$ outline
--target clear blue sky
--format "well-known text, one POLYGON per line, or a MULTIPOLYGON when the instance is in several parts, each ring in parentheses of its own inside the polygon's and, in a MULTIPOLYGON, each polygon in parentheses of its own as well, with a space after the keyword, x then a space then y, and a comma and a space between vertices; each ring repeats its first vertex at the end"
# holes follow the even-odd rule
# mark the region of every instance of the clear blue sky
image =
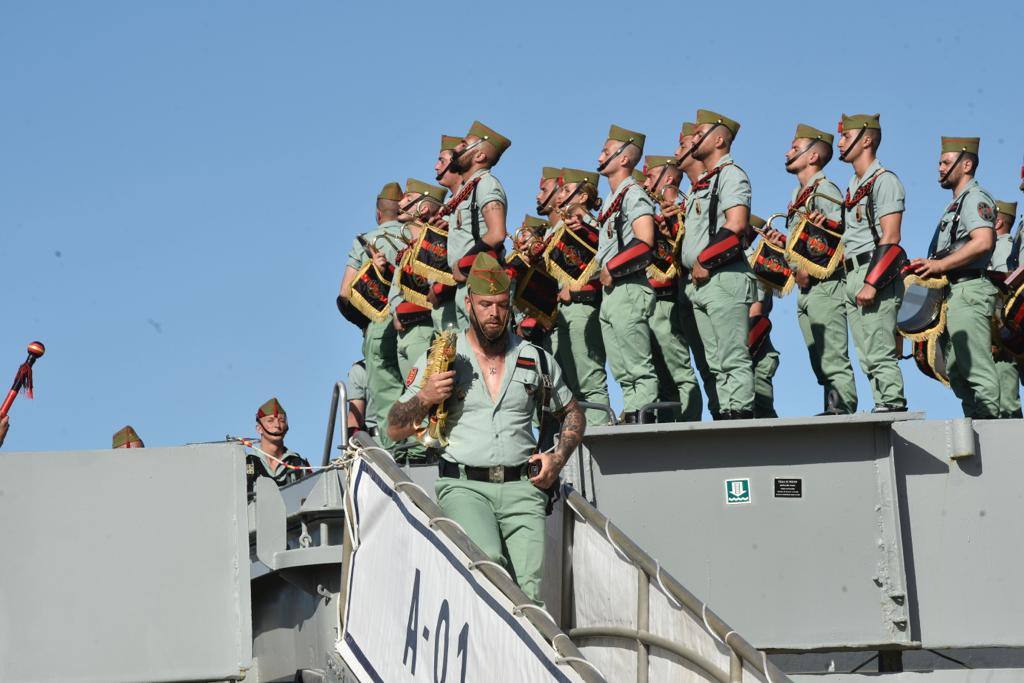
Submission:
MULTIPOLYGON (((948 195, 935 182, 940 134, 982 136, 981 182, 999 198, 1017 199, 1022 151, 1020 68, 1021 3, 812 3, 784 10, 782 3, 682 4, 463 3, 233 2, 5 3, 0 11, 0 251, 5 285, 0 338, 0 379, 6 386, 32 339, 44 340, 49 352, 37 365, 37 399, 15 403, 7 451, 106 448, 114 431, 131 422, 150 445, 170 445, 253 433, 253 411, 272 394, 289 410, 292 448, 319 458, 331 387, 359 356, 360 335, 336 313, 334 298, 351 238, 374 224, 373 196, 384 182, 414 176, 430 180, 440 133, 462 134, 476 117, 512 138, 513 145, 496 170, 508 192, 512 222, 532 210, 541 165, 594 166, 610 122, 647 133, 647 153, 672 153, 680 123, 705 106, 742 121, 733 155, 753 179, 753 210, 762 215, 784 209, 794 182, 781 163, 797 121, 832 130, 841 112, 881 112, 886 136, 879 156, 906 184, 905 242, 911 255, 922 255, 948 195)), ((795 321, 794 294, 776 305, 774 339, 783 356, 775 387, 781 415, 813 414, 821 401, 795 321)), ((904 361, 910 406, 940 418, 959 413, 953 395, 904 361)), ((850 167, 833 161, 828 173, 845 186, 850 167)), ((870 391, 860 376, 861 408, 870 408, 870 391)))

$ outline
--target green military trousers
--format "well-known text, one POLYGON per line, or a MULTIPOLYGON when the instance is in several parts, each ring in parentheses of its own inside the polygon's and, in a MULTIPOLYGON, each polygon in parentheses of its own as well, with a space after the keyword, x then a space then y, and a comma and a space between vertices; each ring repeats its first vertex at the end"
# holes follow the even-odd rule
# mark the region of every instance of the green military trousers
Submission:
POLYGON ((1000 351, 996 356, 995 360, 997 375, 999 379, 1000 418, 1022 418, 1022 408, 1020 398, 1020 371, 1017 364, 1006 352, 1000 351))
POLYGON ((678 310, 679 305, 677 293, 673 287, 670 298, 656 298, 654 312, 650 320, 652 356, 658 384, 658 401, 681 402, 681 409, 659 412, 659 421, 700 421, 703 409, 701 394, 691 362, 690 352, 684 335, 678 310))
POLYGON ((797 320, 808 351, 812 369, 819 385, 823 387, 823 411, 833 409, 840 413, 847 414, 855 412, 857 405, 856 384, 848 351, 848 334, 845 285, 842 277, 838 276, 834 279, 816 282, 806 292, 801 291, 797 299, 797 320), (829 406, 829 394, 834 395, 835 405, 829 406))
POLYGON ((400 376, 403 380, 407 377, 419 358, 429 350, 434 333, 434 328, 428 324, 420 324, 406 329, 398 333, 397 344, 397 357, 399 366, 400 376))
POLYGON ((649 320, 654 312, 655 297, 644 272, 622 279, 609 291, 604 292, 599 314, 603 341, 612 374, 621 387, 625 412, 639 411, 643 406, 657 401, 657 380, 651 359, 651 348, 649 320))
POLYGON ((902 299, 904 290, 902 280, 898 277, 891 283, 877 292, 875 301, 868 307, 857 306, 856 297, 863 285, 870 264, 864 264, 846 273, 845 289, 847 317, 854 341, 861 369, 868 377, 876 407, 905 408, 907 404, 904 393, 904 380, 899 366, 895 335, 896 315, 902 299))
POLYGON ((754 402, 754 380, 752 363, 747 344, 749 307, 752 302, 750 280, 741 263, 723 267, 712 273, 710 279, 699 287, 691 282, 687 287, 687 296, 692 301, 695 319, 710 367, 716 371, 716 389, 722 411, 752 411, 754 402))
POLYGON ((991 347, 991 319, 994 312, 997 289, 986 277, 980 277, 950 285, 946 311, 947 325, 941 339, 950 385, 956 395, 960 399, 965 417, 985 419, 993 419, 1000 416, 1000 384, 991 347))
POLYGON ((718 419, 720 409, 716 384, 716 370, 711 367, 709 358, 699 332, 694 314, 693 305, 687 294, 687 288, 685 282, 681 281, 678 287, 679 295, 677 310, 681 329, 694 365, 702 383, 708 409, 713 419, 718 419))
POLYGON ((759 356, 753 360, 754 384, 755 389, 754 406, 754 418, 778 418, 774 405, 773 379, 780 363, 780 355, 769 338, 765 342, 765 348, 759 356))
POLYGON ((481 482, 464 479, 439 478, 434 485, 438 503, 445 515, 460 524, 469 536, 491 560, 500 564, 507 569, 527 596, 537 604, 541 604, 541 585, 545 544, 546 494, 526 479, 502 483, 481 482))
MULTIPOLYGON (((598 304, 578 303, 561 303, 558 308, 557 323, 552 335, 553 354, 562 371, 564 380, 578 400, 609 405, 606 370, 606 355, 599 317, 598 304)), ((585 414, 589 425, 607 425, 610 417, 604 410, 586 409, 585 414)))
POLYGON ((366 330, 362 349, 367 371, 367 391, 373 396, 378 428, 377 437, 385 448, 389 448, 393 443, 387 436, 387 415, 391 407, 401 396, 403 389, 403 378, 400 374, 397 351, 397 334, 390 316, 382 322, 370 322, 366 330))

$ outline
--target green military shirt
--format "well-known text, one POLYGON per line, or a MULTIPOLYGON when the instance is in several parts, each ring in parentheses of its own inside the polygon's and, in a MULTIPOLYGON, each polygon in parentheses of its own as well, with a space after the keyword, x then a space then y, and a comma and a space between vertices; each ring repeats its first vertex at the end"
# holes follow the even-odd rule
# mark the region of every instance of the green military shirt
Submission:
POLYGON ((1003 273, 1009 272, 1008 262, 1013 246, 1013 239, 1010 234, 996 235, 994 247, 987 269, 994 272, 1003 273))
MULTIPOLYGON (((929 256, 944 250, 957 241, 969 238, 970 233, 978 229, 993 229, 996 213, 994 200, 973 178, 947 207, 935 231, 930 249, 929 256), (959 223, 955 226, 958 212, 959 210, 959 223)), ((973 268, 986 269, 991 257, 991 253, 986 253, 960 268, 973 268)))
MULTIPOLYGON (((390 264, 395 264, 398 250, 402 243, 401 232, 403 224, 395 220, 388 220, 364 234, 363 238, 369 244, 382 252, 390 264), (388 238, 376 239, 384 233, 388 234, 388 238)), ((353 245, 348 254, 347 266, 357 270, 370 258, 358 239, 354 239, 353 245)))
POLYGON ((854 175, 848 183, 848 196, 852 199, 863 184, 878 174, 870 192, 855 205, 846 209, 846 226, 843 235, 844 252, 847 258, 873 251, 876 247, 868 215, 869 200, 873 203, 874 217, 874 228, 878 235, 882 235, 880 219, 886 215, 903 212, 905 207, 905 192, 902 182, 891 172, 886 171, 876 159, 861 176, 854 175))
POLYGON ((793 189, 790 201, 790 214, 787 221, 787 228, 791 231, 796 229, 802 219, 794 210, 799 210, 809 213, 816 211, 822 212, 827 220, 839 222, 842 217, 842 211, 839 203, 835 203, 819 197, 807 198, 799 207, 794 204, 806 187, 813 187, 811 194, 821 194, 833 198, 838 202, 842 201, 843 197, 837 185, 828 179, 823 171, 819 171, 810 178, 807 185, 793 189))
MULTIPOLYGON (((561 370, 551 355, 540 348, 510 333, 510 343, 505 355, 504 376, 500 387, 497 401, 492 400, 482 376, 482 372, 464 331, 458 334, 455 359, 451 368, 456 372, 454 394, 447 402, 448 414, 445 431, 449 442, 442 457, 450 461, 478 467, 522 465, 537 450, 533 427, 537 406, 534 398, 541 381, 539 354, 545 354, 552 386, 551 409, 557 411, 570 403, 573 397, 563 380, 561 370)), ((422 389, 427 358, 425 353, 417 362, 401 401, 408 401, 422 389)))
MULTIPOLYGON (((472 231, 473 209, 473 193, 471 192, 448 217, 448 262, 450 267, 454 267, 461 258, 466 255, 474 243, 472 231)), ((480 180, 475 189, 477 218, 480 239, 487 233, 487 227, 482 212, 483 208, 493 201, 497 201, 507 208, 507 199, 503 186, 488 169, 481 169, 472 175, 466 182, 471 182, 479 176, 480 180)))
POLYGON ((367 429, 375 429, 377 425, 376 418, 376 411, 373 396, 368 390, 368 376, 364 359, 354 362, 348 373, 347 384, 348 400, 364 400, 364 423, 367 429))
POLYGON ((616 189, 603 202, 603 207, 610 207, 619 196, 623 196, 622 203, 618 211, 609 214, 601 225, 597 255, 599 267, 604 267, 610 259, 614 258, 620 251, 619 238, 616 234, 615 226, 618 221, 621 225, 621 240, 623 245, 628 245, 636 236, 633 229, 633 221, 647 214, 653 216, 655 211, 654 202, 632 176, 623 180, 616 189))
POLYGON ((700 253, 708 246, 711 236, 709 232, 710 222, 708 214, 713 189, 717 187, 718 198, 716 231, 726 225, 725 211, 736 206, 745 206, 749 209, 751 202, 751 188, 748 176, 741 168, 733 163, 731 155, 727 154, 721 158, 715 168, 722 168, 711 181, 708 187, 699 188, 700 182, 716 169, 709 170, 691 189, 686 199, 685 231, 681 248, 681 262, 688 269, 692 268, 700 253))

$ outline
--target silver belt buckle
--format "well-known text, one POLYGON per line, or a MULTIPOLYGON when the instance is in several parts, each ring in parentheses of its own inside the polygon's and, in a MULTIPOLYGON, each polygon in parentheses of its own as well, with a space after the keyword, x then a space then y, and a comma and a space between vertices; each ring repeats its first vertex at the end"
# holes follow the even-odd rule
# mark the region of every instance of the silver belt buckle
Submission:
POLYGON ((497 483, 499 484, 504 483, 504 466, 490 466, 488 469, 488 481, 491 483, 497 483))

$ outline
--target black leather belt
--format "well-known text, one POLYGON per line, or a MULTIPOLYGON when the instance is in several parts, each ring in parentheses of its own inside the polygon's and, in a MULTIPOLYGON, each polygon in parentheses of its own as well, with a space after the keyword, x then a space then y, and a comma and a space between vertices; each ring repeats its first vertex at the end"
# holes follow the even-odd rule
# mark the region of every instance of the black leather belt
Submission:
POLYGON ((960 269, 962 270, 953 271, 947 274, 947 278, 950 284, 957 284, 963 282, 980 278, 985 274, 985 271, 981 269, 960 269))
POLYGON ((601 294, 599 290, 591 290, 587 291, 570 291, 570 298, 573 303, 579 303, 591 305, 597 305, 599 302, 601 294))
MULTIPOLYGON (((508 467, 504 466, 481 467, 461 466, 468 480, 495 483, 503 483, 520 480, 529 464, 525 463, 521 465, 508 467)), ((441 458, 438 462, 439 476, 443 478, 461 479, 460 465, 441 458)))
POLYGON ((869 263, 872 257, 872 252, 865 252, 850 258, 845 259, 843 263, 844 269, 847 273, 862 265, 869 263))
POLYGON ((677 289, 675 284, 670 286, 660 287, 654 287, 656 299, 660 301, 671 300, 675 300, 677 297, 677 289))

